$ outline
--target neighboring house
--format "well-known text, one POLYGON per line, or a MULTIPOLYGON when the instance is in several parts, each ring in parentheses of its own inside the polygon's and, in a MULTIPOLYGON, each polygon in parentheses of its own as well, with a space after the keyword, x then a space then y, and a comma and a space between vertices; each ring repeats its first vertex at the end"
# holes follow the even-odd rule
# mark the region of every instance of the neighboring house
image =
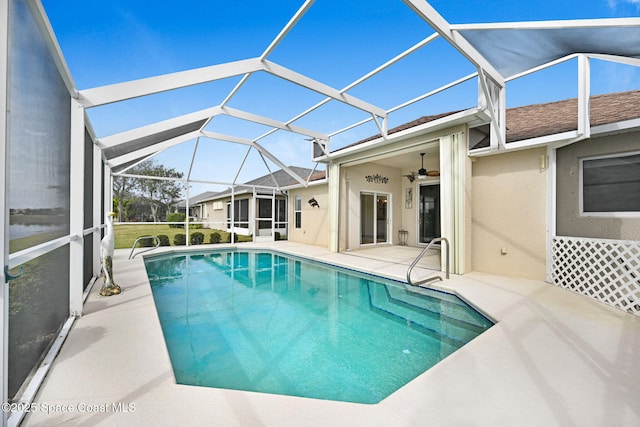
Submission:
MULTIPOLYGON (((205 192, 189 199, 189 210, 192 221, 202 223, 204 227, 224 230, 247 236, 254 236, 254 240, 278 240, 287 238, 288 232, 288 218, 296 216, 287 212, 287 188, 298 183, 290 174, 282 169, 247 182, 243 184, 221 192, 205 192)), ((326 172, 291 166, 287 168, 311 183, 324 180, 326 172)))
MULTIPOLYGON (((289 189, 290 198, 289 211, 298 214, 299 228, 290 223, 290 240, 326 246, 333 250, 354 250, 377 245, 399 244, 406 235, 408 245, 423 246, 436 237, 445 236, 451 243, 451 271, 460 274, 475 271, 559 282, 581 269, 579 265, 565 268, 562 263, 571 264, 576 252, 563 253, 557 242, 568 238, 614 239, 618 241, 640 241, 640 90, 591 97, 590 136, 577 133, 577 103, 575 99, 508 109, 506 113, 506 142, 500 149, 491 148, 488 123, 475 109, 425 117, 390 130, 385 140, 378 135, 335 151, 320 160, 328 163, 328 181, 321 187, 289 189), (312 196, 321 203, 314 209, 305 202, 312 196)), ((640 256, 637 242, 632 242, 627 255, 619 255, 618 268, 636 288, 634 299, 640 300, 640 281, 626 260, 640 256)))

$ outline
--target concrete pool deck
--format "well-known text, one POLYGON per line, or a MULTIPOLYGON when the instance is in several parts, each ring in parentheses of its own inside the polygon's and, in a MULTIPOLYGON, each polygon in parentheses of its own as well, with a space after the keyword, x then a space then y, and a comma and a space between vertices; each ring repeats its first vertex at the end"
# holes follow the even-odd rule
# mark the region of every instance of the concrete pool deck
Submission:
MULTIPOLYGON (((124 294, 106 298, 98 296, 99 284, 95 286, 85 304, 84 315, 76 321, 35 400, 35 410, 26 417, 23 426, 75 425, 204 425, 249 426, 638 426, 640 420, 640 318, 543 282, 475 273, 453 277, 438 286, 454 291, 498 322, 495 326, 378 404, 369 405, 180 385, 176 384, 141 256, 128 261, 129 250, 117 250, 114 262, 114 278, 125 290, 124 294)), ((282 251, 403 280, 407 269, 405 261, 418 252, 416 248, 384 247, 365 253, 332 253, 322 248, 287 242, 266 244, 243 244, 239 247, 271 247, 282 251)))

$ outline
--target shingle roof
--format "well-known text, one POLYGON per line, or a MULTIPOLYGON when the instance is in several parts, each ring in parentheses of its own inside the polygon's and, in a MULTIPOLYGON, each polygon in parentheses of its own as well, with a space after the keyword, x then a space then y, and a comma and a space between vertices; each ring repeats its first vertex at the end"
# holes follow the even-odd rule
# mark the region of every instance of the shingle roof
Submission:
MULTIPOLYGON (((450 112, 427 116, 423 116, 417 119, 407 123, 398 126, 388 130, 387 133, 389 135, 424 124, 465 110, 459 110, 450 112)), ((378 139, 383 135, 378 134, 367 138, 343 147, 334 151, 338 151, 367 142, 378 139)))
MULTIPOLYGON (((278 187, 285 187, 297 184, 299 183, 284 170, 278 170, 272 174, 268 174, 246 182, 242 185, 235 186, 235 194, 243 192, 250 191, 255 187, 275 187, 274 177, 278 187)), ((190 198, 189 202, 190 206, 209 200, 225 197, 231 195, 231 189, 227 189, 221 192, 205 192, 190 198)), ((311 182, 326 178, 326 171, 314 171, 311 169, 293 166, 288 166, 288 168, 297 174, 302 178, 306 180, 311 173, 310 183, 311 182)))
MULTIPOLYGON (((512 142, 569 131, 577 129, 577 98, 567 100, 510 108, 506 112, 506 142, 512 142)), ((591 108, 591 126, 595 126, 640 118, 640 90, 592 96, 590 100, 591 108)), ((436 115, 425 116, 394 128, 387 132, 391 134, 415 127, 432 121, 458 113, 460 111, 453 111, 436 115)), ((380 138, 379 134, 341 148, 340 150, 380 138)), ((473 148, 481 148, 477 146, 473 148)))
MULTIPOLYGON (((274 187, 274 178, 278 187, 285 187, 299 183, 284 170, 279 170, 272 173, 273 177, 269 174, 244 183, 249 186, 261 186, 274 187)), ((288 168, 297 174, 297 175, 306 180, 308 176, 312 173, 312 169, 293 166, 289 166, 288 168)), ((318 177, 318 172, 322 172, 324 175, 324 171, 317 171, 313 174, 318 177)))
MULTIPOLYGON (((577 115, 578 107, 577 98, 542 104, 538 104, 508 109, 506 113, 507 135, 507 142, 511 142, 564 132, 577 129, 577 115)), ((633 119, 640 118, 640 91, 623 92, 593 96, 590 99, 591 110, 590 115, 591 127, 595 126, 633 119)))

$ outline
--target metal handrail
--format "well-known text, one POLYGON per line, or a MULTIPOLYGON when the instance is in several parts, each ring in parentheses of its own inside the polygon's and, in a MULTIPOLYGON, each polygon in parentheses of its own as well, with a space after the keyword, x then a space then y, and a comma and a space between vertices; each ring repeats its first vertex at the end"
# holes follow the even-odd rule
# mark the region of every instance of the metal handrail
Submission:
POLYGON ((159 247, 160 245, 160 240, 157 236, 153 235, 154 236, 151 235, 147 236, 141 236, 136 239, 132 247, 132 249, 129 256, 129 259, 135 258, 135 256, 155 249, 159 247), (133 255, 134 250, 135 251, 137 244, 140 240, 148 239, 151 238, 155 240, 156 242, 155 247, 149 248, 141 251, 133 255))
POLYGON ((449 253, 450 245, 448 240, 443 237, 432 239, 429 243, 421 252, 411 264, 407 271, 407 281, 410 285, 414 286, 418 286, 425 283, 437 280, 443 281, 442 276, 433 276, 418 282, 413 283, 410 276, 412 270, 431 247, 435 243, 442 241, 446 243, 446 279, 449 279, 449 253))

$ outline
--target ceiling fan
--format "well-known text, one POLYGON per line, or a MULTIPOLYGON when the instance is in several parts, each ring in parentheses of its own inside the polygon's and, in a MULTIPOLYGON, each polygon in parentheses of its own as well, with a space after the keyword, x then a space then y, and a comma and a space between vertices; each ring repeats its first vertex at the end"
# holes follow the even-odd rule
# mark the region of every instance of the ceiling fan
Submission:
POLYGON ((413 182, 416 178, 420 179, 424 179, 428 176, 439 176, 439 172, 437 171, 432 171, 428 172, 424 167, 424 157, 426 153, 420 153, 421 157, 421 167, 417 172, 411 172, 413 173, 406 175, 402 175, 408 178, 409 182, 413 182))

